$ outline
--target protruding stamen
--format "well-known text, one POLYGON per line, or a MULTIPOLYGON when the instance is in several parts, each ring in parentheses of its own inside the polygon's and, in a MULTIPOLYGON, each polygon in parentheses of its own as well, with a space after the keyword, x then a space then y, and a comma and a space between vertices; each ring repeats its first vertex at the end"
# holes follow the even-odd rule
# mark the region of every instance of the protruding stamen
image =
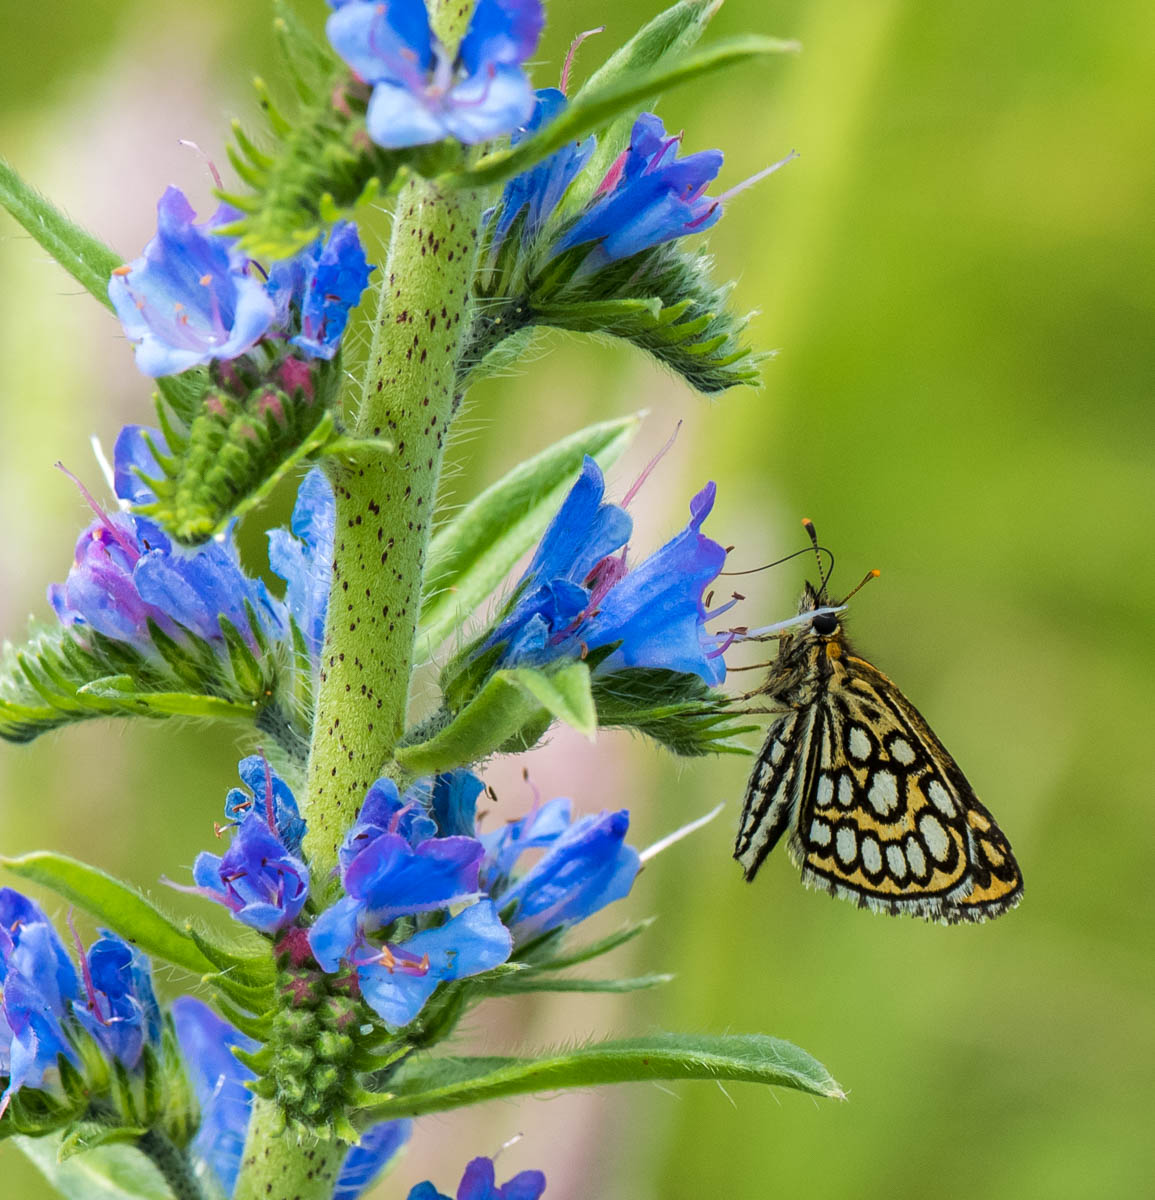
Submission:
POLYGON ((66 919, 76 948, 89 1008, 102 1024, 106 1023, 100 1013, 97 1000, 96 993, 83 943, 75 925, 73 911, 70 907, 66 919))
POLYGON ((724 204, 738 194, 747 189, 781 168, 794 159, 801 156, 796 150, 792 150, 788 155, 744 180, 715 198, 717 203, 724 204))
POLYGON ((582 43, 591 36, 604 32, 605 26, 604 25, 579 33, 572 41, 565 59, 559 85, 559 89, 563 94, 567 93, 569 79, 576 52, 582 43))
POLYGON ((650 461, 645 467, 623 498, 621 502, 621 507, 626 508, 632 500, 658 464, 673 446, 680 431, 682 421, 678 420, 674 430, 667 442, 650 461))
POLYGON ((96 515, 101 524, 108 534, 127 554, 134 565, 140 557, 140 551, 133 541, 119 529, 77 476, 58 461, 54 465, 73 482, 96 515))
POLYGON ((213 160, 196 142, 186 139, 178 139, 178 144, 190 149, 200 155, 207 165, 215 183, 217 189, 224 189, 223 180, 213 160))
POLYGON ((719 815, 725 807, 724 801, 701 817, 673 831, 641 852, 638 858, 643 865, 649 860, 685 837, 703 827, 719 815))

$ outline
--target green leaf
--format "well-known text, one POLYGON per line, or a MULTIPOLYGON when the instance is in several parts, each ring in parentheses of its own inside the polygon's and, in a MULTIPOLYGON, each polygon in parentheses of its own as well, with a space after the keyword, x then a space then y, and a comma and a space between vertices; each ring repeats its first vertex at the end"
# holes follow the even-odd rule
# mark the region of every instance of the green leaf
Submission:
POLYGON ((627 926, 594 942, 542 960, 532 962, 537 970, 559 970, 583 963, 605 954, 632 940, 652 926, 657 918, 651 917, 627 926))
POLYGON ((162 912, 133 887, 93 867, 66 856, 50 852, 36 852, 13 858, 0 856, 0 864, 15 875, 46 887, 92 914, 100 922, 136 944, 147 954, 164 959, 198 974, 219 970, 215 962, 203 953, 188 931, 162 912))
POLYGON ((531 668, 516 668, 504 673, 509 677, 553 716, 568 724, 591 741, 595 739, 597 728, 597 715, 592 693, 590 670, 584 662, 573 660, 552 671, 547 672, 531 668))
POLYGON ((798 48, 795 42, 749 35, 725 40, 669 63, 662 62, 651 68, 620 74, 596 91, 586 88, 563 113, 535 136, 507 149, 488 155, 471 168, 447 177, 446 183, 463 187, 488 187, 503 183, 570 143, 601 127, 649 98, 680 84, 753 59, 794 51, 798 48))
POLYGON ((648 989, 668 983, 676 977, 672 974, 656 973, 631 978, 599 980, 543 974, 533 971, 507 977, 493 983, 486 989, 487 995, 510 995, 537 992, 556 992, 623 993, 648 989))
MULTIPOLYGON (((587 93, 596 93, 642 70, 654 69, 676 58, 697 42, 720 6, 718 0, 683 0, 662 10, 627 42, 618 48, 604 64, 593 73, 575 96, 575 102, 587 93)), ((580 182, 563 201, 563 210, 583 202, 591 189, 603 178, 611 164, 628 142, 636 114, 632 111, 616 119, 598 138, 598 143, 583 175, 590 181, 584 188, 580 182)), ((641 100, 637 106, 640 111, 654 108, 656 97, 641 100)))
POLYGON ((134 682, 127 674, 101 678, 80 687, 76 696, 97 698, 115 701, 117 715, 135 715, 164 717, 177 715, 190 717, 253 720, 254 712, 251 704, 234 702, 218 697, 187 693, 169 692, 144 693, 136 691, 134 682))
POLYGON ((442 1111, 501 1097, 613 1083, 684 1079, 741 1081, 787 1087, 829 1098, 844 1099, 844 1093, 822 1064, 792 1043, 764 1035, 709 1036, 662 1034, 650 1037, 600 1043, 557 1055, 528 1058, 437 1058, 413 1056, 390 1081, 390 1096, 363 1109, 356 1120, 362 1130, 383 1119, 442 1111))
POLYGON ((595 424, 565 438, 522 464, 485 490, 434 535, 430 546, 416 654, 419 660, 425 658, 473 613, 540 537, 578 475, 585 455, 589 454, 604 468, 615 462, 637 432, 643 414, 639 414, 595 424))
POLYGON ((18 1137, 11 1140, 35 1165, 55 1189, 68 1200, 172 1200, 172 1192, 155 1166, 134 1148, 123 1145, 108 1145, 59 1161, 60 1137, 49 1136, 41 1138, 18 1137))
POLYGON ((0 203, 25 230, 78 282, 107 308, 112 309, 108 294, 108 285, 113 271, 123 263, 118 255, 67 217, 46 198, 24 181, 6 160, 0 158, 0 203))
POLYGON ((499 671, 492 675, 481 690, 450 722, 424 741, 396 748, 395 759, 399 765, 417 775, 433 774, 474 763, 492 754, 515 738, 543 714, 542 706, 528 691, 511 677, 511 672, 499 671))

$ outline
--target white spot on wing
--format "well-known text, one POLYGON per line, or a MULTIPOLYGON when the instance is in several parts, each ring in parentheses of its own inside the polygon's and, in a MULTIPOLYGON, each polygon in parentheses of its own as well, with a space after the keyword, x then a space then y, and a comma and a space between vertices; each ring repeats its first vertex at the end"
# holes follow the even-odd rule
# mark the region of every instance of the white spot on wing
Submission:
POLYGON ((926 875, 927 871, 925 857, 921 845, 911 836, 906 839, 905 850, 912 874, 919 878, 926 875))
POLYGON ((899 805, 899 801, 896 778, 890 771, 881 770, 874 773, 868 795, 868 799, 875 812, 884 818, 896 810, 899 805))
POLYGON ((817 818, 812 821, 810 832, 810 840, 813 844, 825 847, 830 845, 832 837, 832 831, 829 824, 817 818))
POLYGON ((957 816, 957 809, 953 798, 939 780, 933 779, 927 787, 927 795, 934 807, 947 818, 953 818, 957 816))
POLYGON ((839 777, 838 792, 838 799, 840 804, 844 807, 849 808, 853 806, 854 802, 854 784, 852 778, 849 773, 844 773, 839 777))
POLYGON ((886 856, 887 864, 891 874, 897 879, 902 880, 907 872, 907 863, 901 847, 896 843, 891 843, 886 846, 886 856))
POLYGON ((846 864, 850 864, 855 858, 857 849, 855 832, 848 826, 843 826, 838 829, 835 840, 835 846, 838 857, 846 864))
POLYGON ((919 821, 919 830, 932 857, 938 861, 943 862, 948 858, 950 845, 948 833, 936 816, 928 812, 923 814, 919 821))
POLYGON ((864 760, 870 756, 871 750, 871 744, 868 734, 861 726, 853 725, 850 730, 848 741, 848 749, 851 756, 860 760, 864 760))
POLYGON ((786 749, 782 742, 776 739, 771 746, 770 755, 770 760, 772 764, 776 766, 781 763, 786 753, 786 749))
POLYGON ((833 800, 834 792, 834 785, 833 780, 829 775, 823 774, 820 778, 817 786, 816 797, 818 804, 823 807, 829 806, 833 800))
POLYGON ((900 736, 896 736, 890 743, 889 750, 891 757, 901 765, 910 766, 916 759, 915 751, 908 741, 900 736))
POLYGON ((861 854, 863 865, 870 874, 880 874, 882 867, 882 854, 880 846, 877 840, 871 836, 866 836, 862 839, 861 848, 861 854))

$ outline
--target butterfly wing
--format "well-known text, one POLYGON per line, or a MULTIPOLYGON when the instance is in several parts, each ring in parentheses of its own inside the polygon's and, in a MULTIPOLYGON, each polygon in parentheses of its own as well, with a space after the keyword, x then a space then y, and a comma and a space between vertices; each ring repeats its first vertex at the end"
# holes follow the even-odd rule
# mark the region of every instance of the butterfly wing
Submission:
POLYGON ((1008 842, 976 796, 959 767, 916 709, 888 678, 864 660, 846 652, 835 657, 831 676, 814 703, 806 755, 796 774, 798 790, 789 847, 806 883, 879 911, 910 914, 947 923, 987 920, 1013 907, 1022 896, 1022 879, 1008 842))

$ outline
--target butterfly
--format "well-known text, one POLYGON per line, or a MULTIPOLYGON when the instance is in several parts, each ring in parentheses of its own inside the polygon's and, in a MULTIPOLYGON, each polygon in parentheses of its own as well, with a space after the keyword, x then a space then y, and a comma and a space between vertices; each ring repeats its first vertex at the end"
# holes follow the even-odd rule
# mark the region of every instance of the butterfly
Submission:
POLYGON ((769 729, 748 782, 734 853, 750 881, 785 833, 790 857, 801 869, 803 883, 879 912, 913 915, 943 923, 980 922, 1000 915, 1020 902, 1024 884, 1008 841, 976 795, 958 765, 919 712, 894 683, 852 647, 843 630, 839 614, 845 604, 829 604, 816 534, 808 521, 804 523, 819 556, 820 582, 817 588, 807 582, 799 603, 799 616, 815 615, 780 634, 778 655, 759 694, 782 708, 769 729))

